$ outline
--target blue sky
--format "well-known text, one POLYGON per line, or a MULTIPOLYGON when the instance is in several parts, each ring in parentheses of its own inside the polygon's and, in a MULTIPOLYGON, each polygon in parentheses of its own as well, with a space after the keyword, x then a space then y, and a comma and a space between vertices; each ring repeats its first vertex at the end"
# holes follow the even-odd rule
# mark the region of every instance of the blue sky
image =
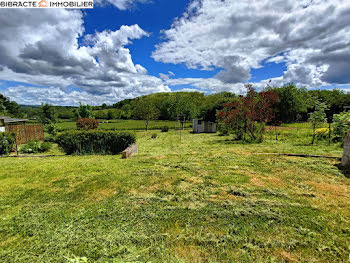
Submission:
POLYGON ((181 90, 197 90, 208 94, 224 91, 244 94, 244 84, 250 82, 258 89, 262 89, 269 83, 276 86, 281 86, 291 82, 310 89, 327 88, 349 89, 350 49, 349 45, 350 39, 350 3, 340 0, 295 1, 287 0, 282 3, 278 0, 263 1, 257 0, 123 0, 95 0, 95 8, 90 10, 48 9, 32 9, 0 10, 0 87, 1 93, 22 104, 39 104, 45 102, 60 105, 76 105, 80 102, 99 105, 105 102, 111 104, 121 100, 158 92, 169 92, 181 90))
MULTIPOLYGON (((211 71, 188 69, 184 64, 173 64, 156 62, 151 56, 157 44, 162 41, 163 34, 160 31, 170 28, 174 20, 182 15, 186 10, 189 0, 163 1, 165 0, 153 0, 152 4, 145 4, 139 5, 130 10, 120 10, 113 6, 105 7, 96 7, 92 10, 85 11, 84 23, 87 34, 92 34, 96 31, 111 30, 117 30, 123 25, 132 25, 137 24, 146 31, 152 34, 149 37, 134 41, 132 45, 129 46, 134 62, 142 65, 148 69, 149 74, 159 77, 159 73, 164 73, 173 72, 177 77, 184 78, 191 78, 195 77, 202 78, 210 78, 216 75, 220 69, 209 70, 211 71)), ((278 77, 282 76, 284 71, 286 70, 285 63, 276 64, 274 63, 263 63, 262 67, 258 69, 251 69, 252 77, 249 81, 258 81, 270 78, 278 77)))
POLYGON ((187 69, 185 65, 179 65, 157 62, 150 56, 155 49, 155 46, 161 41, 163 36, 161 31, 170 28, 175 18, 180 17, 184 13, 189 2, 188 0, 165 1, 163 0, 155 0, 150 4, 141 4, 130 10, 119 10, 115 7, 111 6, 107 7, 97 7, 92 10, 87 10, 84 19, 85 28, 87 34, 92 34, 96 31, 111 30, 117 30, 123 25, 132 25, 137 24, 143 29, 152 35, 148 37, 133 41, 132 45, 127 46, 131 52, 134 62, 143 65, 151 75, 158 77, 160 73, 167 74, 170 70, 177 76, 182 78, 197 77, 209 78, 214 76, 219 70, 209 71, 187 69))

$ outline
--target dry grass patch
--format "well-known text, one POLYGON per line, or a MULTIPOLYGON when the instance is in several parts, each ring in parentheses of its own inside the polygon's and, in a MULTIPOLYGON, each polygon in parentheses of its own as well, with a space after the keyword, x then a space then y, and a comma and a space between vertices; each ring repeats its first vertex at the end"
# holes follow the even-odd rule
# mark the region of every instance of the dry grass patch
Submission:
POLYGON ((348 192, 347 188, 343 185, 339 183, 335 185, 336 184, 322 183, 318 183, 311 181, 307 181, 309 182, 304 182, 311 186, 315 188, 317 192, 323 193, 334 196, 343 197, 348 197, 347 191, 348 192))

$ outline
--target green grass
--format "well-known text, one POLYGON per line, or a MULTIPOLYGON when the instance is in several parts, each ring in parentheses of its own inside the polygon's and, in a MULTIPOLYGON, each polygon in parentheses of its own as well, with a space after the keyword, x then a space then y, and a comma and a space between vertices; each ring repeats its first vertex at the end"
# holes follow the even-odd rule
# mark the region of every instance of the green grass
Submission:
MULTIPOLYGON (((141 120, 100 120, 100 125, 99 129, 108 130, 145 130, 145 122, 141 120)), ((162 121, 156 120, 158 121, 150 121, 149 125, 149 129, 151 130, 155 130, 160 129, 164 126, 168 126, 170 129, 174 129, 178 127, 178 122, 174 121, 162 121)), ((57 124, 58 127, 60 131, 71 130, 76 129, 76 123, 74 122, 62 122, 57 124)), ((188 128, 193 124, 189 122, 185 124, 185 128, 188 128)))
POLYGON ((350 182, 337 167, 338 161, 319 158, 303 158, 267 155, 251 155, 256 152, 281 152, 321 154, 341 156, 342 149, 338 144, 327 145, 326 141, 310 146, 311 138, 306 138, 308 132, 292 136, 289 130, 282 130, 279 141, 273 140, 273 132, 267 134, 266 141, 260 144, 243 144, 232 141, 230 137, 221 137, 215 134, 192 134, 186 131, 181 140, 178 132, 158 133, 157 139, 150 139, 153 132, 137 132, 140 154, 124 161, 118 156, 65 156, 46 158, 1 159, 0 184, 0 262, 236 262, 348 262, 350 255, 350 209, 349 200, 350 182))

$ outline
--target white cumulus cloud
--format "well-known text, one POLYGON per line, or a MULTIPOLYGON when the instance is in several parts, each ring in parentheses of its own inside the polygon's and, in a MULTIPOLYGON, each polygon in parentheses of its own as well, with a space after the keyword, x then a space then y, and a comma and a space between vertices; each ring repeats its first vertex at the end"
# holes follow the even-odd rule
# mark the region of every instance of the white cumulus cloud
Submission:
MULTIPOLYGON (((153 93, 171 91, 168 87, 164 85, 161 79, 148 75, 146 69, 141 65, 134 63, 127 45, 131 44, 133 40, 149 36, 146 32, 137 25, 127 26, 122 26, 119 30, 98 32, 92 35, 84 35, 83 16, 80 11, 72 11, 61 9, 41 10, 15 9, 11 10, 0 10, 0 79, 58 88, 63 92, 67 86, 77 87, 82 91, 81 95, 85 95, 91 99, 89 104, 98 104, 100 100, 93 97, 104 96, 107 103, 112 103, 122 99, 153 93), (82 38, 82 45, 77 41, 82 38)), ((45 89, 46 96, 38 98, 30 103, 40 103, 40 98, 46 101, 54 100, 57 95, 57 89, 45 89)), ((77 103, 76 99, 71 96, 82 97, 76 93, 66 93, 67 99, 62 101, 77 103)), ((23 92, 23 86, 18 86, 18 92, 29 98, 28 92, 23 92)), ((14 86, 8 94, 14 99, 14 86)), ((33 89, 27 89, 33 92, 40 93, 39 88, 33 89)))
MULTIPOLYGON (((251 79, 251 69, 256 69, 262 67, 264 61, 276 63, 286 62, 287 69, 282 78, 273 81, 281 83, 293 82, 310 87, 318 87, 324 85, 350 83, 350 23, 350 2, 345 0, 204 0, 193 0, 182 17, 175 20, 171 28, 163 32, 166 40, 158 45, 152 56, 157 61, 176 64, 184 63, 188 68, 205 70, 222 69, 214 78, 232 89, 251 79)), ((212 90, 217 86, 217 82, 213 81, 212 90)), ((196 80, 197 83, 204 80, 196 80)))

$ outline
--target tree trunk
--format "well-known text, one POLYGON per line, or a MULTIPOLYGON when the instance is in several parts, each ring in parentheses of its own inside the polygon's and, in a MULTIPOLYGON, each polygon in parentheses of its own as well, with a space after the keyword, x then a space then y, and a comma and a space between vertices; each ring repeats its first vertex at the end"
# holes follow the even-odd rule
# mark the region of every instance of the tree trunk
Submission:
POLYGON ((275 131, 276 141, 278 141, 277 127, 275 124, 275 131))
POLYGON ((313 128, 313 132, 312 143, 313 146, 315 140, 315 136, 316 134, 315 133, 316 127, 314 124, 313 128))

